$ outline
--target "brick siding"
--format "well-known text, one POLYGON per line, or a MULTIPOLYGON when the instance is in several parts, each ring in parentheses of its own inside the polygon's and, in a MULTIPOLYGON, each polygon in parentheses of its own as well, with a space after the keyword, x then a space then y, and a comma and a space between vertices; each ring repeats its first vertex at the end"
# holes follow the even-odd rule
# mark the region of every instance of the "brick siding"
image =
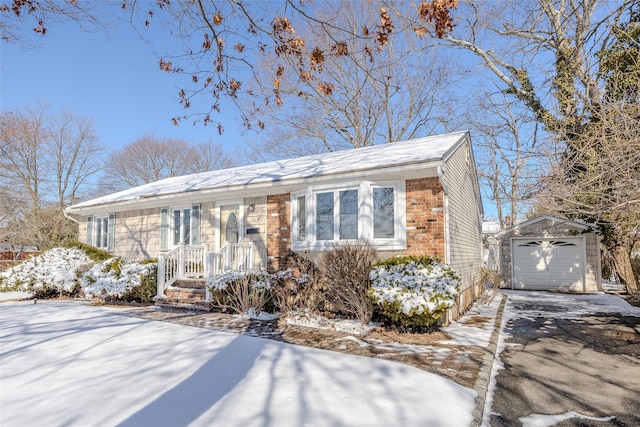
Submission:
POLYGON ((406 180, 406 215, 407 237, 407 248, 403 255, 432 255, 444 260, 445 256, 445 230, 444 207, 444 195, 442 186, 438 177, 406 180))
POLYGON ((286 258, 291 246, 290 209, 290 193, 267 196, 267 243, 268 253, 267 268, 269 272, 275 272, 281 269, 285 266, 286 258))

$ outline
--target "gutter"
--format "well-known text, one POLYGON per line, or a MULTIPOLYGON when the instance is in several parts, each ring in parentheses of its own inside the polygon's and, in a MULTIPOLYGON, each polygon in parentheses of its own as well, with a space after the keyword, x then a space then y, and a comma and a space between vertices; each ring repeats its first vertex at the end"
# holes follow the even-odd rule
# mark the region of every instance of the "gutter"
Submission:
POLYGON ((332 173, 320 175, 251 183, 238 183, 227 186, 221 186, 210 188, 204 188, 188 191, 177 191, 160 194, 140 195, 115 201, 101 203, 97 204, 80 206, 75 205, 68 207, 73 213, 81 215, 85 212, 91 212, 113 210, 125 205, 129 209, 141 209, 145 207, 156 207, 193 200, 201 200, 202 198, 229 197, 229 193, 244 193, 238 197, 252 197, 256 195, 281 194, 283 189, 287 192, 295 191, 297 187, 329 183, 335 180, 347 180, 380 179, 376 177, 388 175, 383 180, 395 174, 415 172, 419 174, 426 169, 436 168, 443 163, 440 159, 426 162, 417 161, 381 168, 375 169, 375 173, 367 173, 366 169, 347 172, 332 173), (252 196, 247 196, 249 192, 252 196))
POLYGON ((80 224, 80 222, 76 219, 70 216, 69 215, 66 211, 66 209, 63 209, 62 212, 64 217, 76 223, 76 224, 80 224))
POLYGON ((438 176, 443 187, 444 197, 444 213, 445 225, 444 229, 445 237, 445 263, 450 265, 450 251, 449 214, 449 202, 448 195, 449 191, 447 182, 445 178, 445 168, 444 164, 439 165, 441 166, 437 166, 437 170, 438 176))

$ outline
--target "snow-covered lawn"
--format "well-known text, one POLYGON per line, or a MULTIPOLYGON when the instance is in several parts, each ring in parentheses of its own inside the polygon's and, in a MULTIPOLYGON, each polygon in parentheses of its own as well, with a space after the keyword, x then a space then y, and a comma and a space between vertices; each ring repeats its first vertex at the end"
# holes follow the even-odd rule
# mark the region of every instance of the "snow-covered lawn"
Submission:
POLYGON ((290 345, 274 341, 119 315, 117 309, 91 306, 74 301, 42 301, 37 304, 28 301, 0 303, 0 423, 3 427, 24 426, 188 426, 465 426, 471 423, 475 392, 443 378, 403 364, 290 345))

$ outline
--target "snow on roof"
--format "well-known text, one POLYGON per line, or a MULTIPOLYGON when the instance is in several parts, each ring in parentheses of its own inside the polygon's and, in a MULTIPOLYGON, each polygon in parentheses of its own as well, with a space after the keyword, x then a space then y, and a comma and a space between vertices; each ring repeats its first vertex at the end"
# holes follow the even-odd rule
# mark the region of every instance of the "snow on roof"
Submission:
POLYGON ((482 233, 485 234, 494 234, 500 231, 500 223, 497 221, 483 221, 482 224, 482 233))
POLYGON ((308 178, 352 172, 442 160, 453 147, 466 136, 468 132, 455 132, 381 145, 320 154, 259 164, 168 178, 73 205, 65 209, 69 212, 88 207, 172 194, 230 187, 308 178))

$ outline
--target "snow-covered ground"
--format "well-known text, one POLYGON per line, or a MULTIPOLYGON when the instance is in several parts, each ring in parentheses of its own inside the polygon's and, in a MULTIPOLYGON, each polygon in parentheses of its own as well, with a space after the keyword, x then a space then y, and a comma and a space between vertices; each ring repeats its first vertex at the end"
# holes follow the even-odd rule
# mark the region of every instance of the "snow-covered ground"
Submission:
POLYGON ((475 392, 443 378, 403 364, 290 345, 278 342, 120 315, 117 309, 91 306, 74 301, 41 301, 36 304, 28 301, 0 303, 0 423, 3 427, 22 426, 86 426, 90 425, 147 426, 401 426, 465 426, 471 423, 475 392))
POLYGON ((21 300, 28 299, 32 297, 32 294, 28 292, 18 291, 14 291, 10 292, 0 292, 0 301, 6 301, 21 300))

